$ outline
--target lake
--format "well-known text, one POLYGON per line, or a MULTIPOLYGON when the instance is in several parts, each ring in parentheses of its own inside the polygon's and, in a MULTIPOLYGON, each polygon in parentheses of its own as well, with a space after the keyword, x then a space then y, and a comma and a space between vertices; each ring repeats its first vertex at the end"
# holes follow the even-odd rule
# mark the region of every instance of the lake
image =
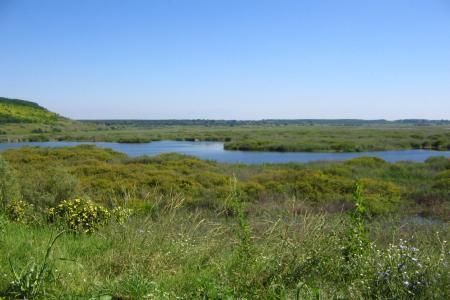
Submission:
POLYGON ((0 151, 27 146, 36 147, 62 147, 75 146, 85 144, 92 144, 104 148, 109 148, 126 154, 131 157, 144 156, 142 155, 154 156, 159 154, 172 152, 194 156, 202 159, 213 160, 220 162, 231 163, 261 164, 266 163, 279 163, 298 162, 302 163, 314 161, 339 161, 364 156, 371 156, 380 158, 390 162, 403 161, 410 161, 421 162, 432 156, 441 156, 450 157, 450 151, 414 150, 378 151, 370 152, 348 153, 330 153, 308 152, 266 152, 244 151, 232 151, 224 150, 223 143, 219 142, 198 142, 176 141, 159 141, 155 142, 140 144, 128 144, 104 142, 35 142, 13 143, 0 143, 0 151))

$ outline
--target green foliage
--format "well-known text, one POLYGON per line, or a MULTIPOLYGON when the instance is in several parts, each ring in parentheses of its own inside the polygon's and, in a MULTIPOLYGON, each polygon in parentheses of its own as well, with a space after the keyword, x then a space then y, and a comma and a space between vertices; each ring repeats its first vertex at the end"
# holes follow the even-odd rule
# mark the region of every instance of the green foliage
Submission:
POLYGON ((8 222, 6 218, 3 214, 0 214, 0 244, 2 241, 3 235, 5 234, 7 222, 8 222))
POLYGON ((360 183, 356 183, 354 192, 353 197, 355 204, 355 209, 350 213, 351 220, 348 237, 348 245, 344 249, 344 255, 347 260, 352 260, 355 256, 359 258, 360 256, 365 254, 369 245, 367 235, 367 231, 366 224, 365 220, 367 216, 366 200, 364 199, 363 192, 363 185, 360 183))
POLYGON ((426 160, 425 163, 431 167, 436 170, 441 170, 441 171, 450 169, 450 158, 447 158, 443 156, 434 156, 436 157, 431 157, 426 160))
POLYGON ((276 194, 285 194, 292 195, 299 199, 316 203, 343 201, 349 200, 352 188, 352 179, 324 172, 320 170, 308 169, 299 169, 280 168, 275 170, 271 169, 266 172, 261 172, 253 177, 250 182, 244 184, 245 190, 252 195, 261 195, 265 193, 276 194))
POLYGON ((423 164, 419 163, 401 163, 391 164, 375 158, 359 158, 343 162, 330 163, 270 165, 263 166, 227 165, 204 161, 192 157, 176 154, 166 154, 155 157, 128 158, 123 154, 90 146, 79 147, 51 149, 27 148, 5 151, 3 156, 16 171, 16 176, 4 176, 1 180, 16 178, 15 182, 20 184, 22 199, 34 205, 37 210, 41 212, 58 204, 63 200, 83 196, 93 199, 106 206, 126 206, 123 200, 131 195, 134 208, 140 211, 149 209, 155 211, 154 198, 176 195, 182 195, 185 200, 184 205, 193 209, 223 211, 229 189, 230 174, 236 174, 240 197, 250 203, 264 203, 268 201, 277 201, 294 197, 318 209, 333 210, 350 208, 352 201, 353 182, 358 179, 364 186, 364 194, 368 214, 379 215, 398 212, 402 209, 415 209, 413 205, 417 205, 428 213, 444 217, 447 208, 441 206, 449 199, 446 171, 448 159, 435 159, 423 164), (120 199, 112 205, 110 199, 120 199))
POLYGON ((50 223, 55 223, 76 233, 92 233, 109 223, 112 214, 104 207, 96 204, 89 200, 85 199, 75 199, 73 200, 65 200, 54 208, 50 208, 48 212, 48 219, 50 223))
POLYGON ((133 210, 128 208, 123 208, 125 207, 118 206, 111 210, 111 215, 113 219, 114 219, 116 223, 121 224, 121 225, 126 223, 132 215, 133 214, 133 210))
POLYGON ((0 211, 5 210, 7 206, 11 201, 20 199, 20 194, 19 185, 14 170, 10 167, 9 163, 0 156, 0 211))
POLYGON ((393 212, 398 207, 401 202, 401 191, 399 187, 395 184, 391 182, 387 181, 380 180, 368 178, 362 178, 358 181, 365 187, 364 192, 364 196, 366 200, 366 206, 369 213, 374 214, 380 214, 384 213, 393 212))
POLYGON ((32 221, 34 218, 33 205, 26 202, 27 201, 19 200, 11 200, 6 207, 6 216, 12 221, 24 223, 28 223, 32 221))
POLYGON ((450 168, 449 170, 443 171, 436 175, 433 186, 434 188, 439 189, 445 191, 447 191, 447 193, 450 193, 450 168))
MULTIPOLYGON (((400 240, 399 245, 391 245, 384 251, 383 256, 379 261, 377 268, 379 270, 378 275, 374 280, 373 297, 390 298, 397 298, 406 299, 412 297, 421 297, 425 296, 427 288, 432 282, 429 280, 435 276, 427 273, 433 270, 429 259, 422 257, 419 249, 408 245, 406 241, 400 240)), ((442 275, 438 273, 436 279, 444 279, 438 277, 442 275)))
POLYGON ((25 166, 20 171, 21 188, 23 199, 42 209, 54 206, 66 199, 73 198, 80 193, 80 186, 78 178, 71 174, 61 165, 54 165, 50 161, 49 164, 45 164, 38 168, 35 166, 25 166))
MULTIPOLYGON (((444 299, 448 299, 448 251, 443 240, 431 233, 441 230, 444 240, 450 236, 443 225, 430 224, 413 228, 381 219, 376 223, 362 212, 368 245, 362 253, 358 250, 347 257, 342 250, 352 238, 353 234, 349 226, 352 222, 347 214, 315 214, 310 212, 298 215, 285 211, 257 216, 244 209, 242 214, 223 216, 206 211, 188 211, 175 204, 176 209, 168 209, 155 218, 138 214, 123 226, 113 223, 109 226, 99 228, 99 234, 85 235, 66 235, 55 249, 54 256, 76 261, 72 263, 56 260, 51 263, 52 275, 46 281, 44 298, 62 299, 73 298, 87 299, 105 297, 115 298, 198 299, 258 298, 263 299, 314 299, 319 296, 325 299, 444 299), (412 238, 410 242, 399 241, 399 234, 412 238), (412 287, 419 282, 424 283, 419 289, 412 287), (402 250, 402 245, 409 247, 402 250)), ((6 291, 14 275, 7 271, 8 255, 16 266, 26 266, 45 253, 50 229, 44 226, 30 227, 15 223, 9 223, 0 247, 0 251, 6 255, 0 257, 0 265, 7 277, 0 276, 0 291, 6 291)), ((239 187, 231 189, 230 195, 239 195, 239 187)), ((25 271, 31 268, 15 267, 25 271)))
POLYGON ((61 119, 57 114, 50 112, 42 107, 35 103, 21 100, 4 98, 0 98, 0 124, 11 123, 41 123, 46 124, 55 123, 61 119))
POLYGON ((355 167, 374 168, 378 168, 387 166, 388 164, 387 162, 380 158, 374 157, 358 157, 360 158, 355 158, 350 160, 344 163, 347 165, 355 167))
POLYGON ((34 299, 44 297, 48 295, 47 286, 50 282, 54 281, 54 275, 53 273, 54 263, 51 259, 51 254, 57 240, 61 237, 64 231, 59 233, 55 236, 50 238, 43 260, 39 264, 33 261, 28 264, 19 272, 15 268, 11 261, 10 262, 11 271, 14 277, 10 284, 4 292, 0 291, 0 295, 3 295, 13 299, 34 299))
POLYGON ((248 263, 249 256, 251 255, 251 230, 245 211, 245 203, 241 197, 240 192, 238 188, 236 178, 232 182, 231 190, 227 200, 231 207, 238 220, 238 228, 236 232, 240 243, 236 253, 238 261, 244 261, 244 265, 248 263))

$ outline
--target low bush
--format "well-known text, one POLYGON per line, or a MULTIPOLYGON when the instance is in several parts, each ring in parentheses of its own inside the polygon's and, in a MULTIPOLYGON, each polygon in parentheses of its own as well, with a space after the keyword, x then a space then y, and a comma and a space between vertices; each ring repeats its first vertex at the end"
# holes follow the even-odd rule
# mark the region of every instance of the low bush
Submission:
POLYGON ((364 196, 367 202, 366 204, 369 214, 378 214, 392 212, 397 208, 401 201, 401 191, 398 186, 391 182, 367 178, 363 178, 358 181, 364 186, 364 196))
POLYGON ((33 205, 26 202, 22 200, 14 200, 9 202, 6 208, 6 216, 12 221, 23 223, 28 223, 30 222, 36 217, 33 211, 33 205))
POLYGON ((79 194, 80 188, 79 181, 75 176, 71 174, 61 165, 50 164, 50 166, 47 164, 38 167, 32 166, 23 168, 20 173, 21 187, 21 192, 24 200, 34 204, 36 208, 43 210, 55 206, 64 200, 73 198, 79 194))
POLYGON ((62 227, 77 233, 93 233, 99 228, 109 223, 111 217, 111 213, 105 207, 98 205, 87 199, 75 199, 73 200, 66 200, 55 207, 48 210, 48 219, 50 223, 55 223, 62 227))
POLYGON ((435 177, 433 187, 440 190, 447 191, 447 193, 450 197, 450 170, 447 170, 440 173, 435 177))
POLYGON ((133 213, 133 210, 128 208, 124 208, 124 207, 119 206, 111 210, 111 215, 114 221, 119 224, 123 224, 126 223, 133 213))
POLYGON ((9 163, 0 156, 0 211, 5 210, 9 202, 15 200, 20 199, 20 188, 17 179, 15 171, 10 167, 9 163))

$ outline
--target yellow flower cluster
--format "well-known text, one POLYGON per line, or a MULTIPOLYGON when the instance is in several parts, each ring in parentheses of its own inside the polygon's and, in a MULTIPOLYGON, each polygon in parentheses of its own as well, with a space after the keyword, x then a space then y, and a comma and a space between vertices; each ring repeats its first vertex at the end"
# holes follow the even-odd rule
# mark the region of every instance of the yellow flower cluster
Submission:
POLYGON ((65 227, 80 233, 92 233, 100 227, 108 224, 111 218, 111 213, 105 207, 98 205, 87 199, 76 199, 72 200, 65 200, 57 206, 48 210, 48 219, 50 222, 57 223, 65 227))
POLYGON ((14 221, 19 222, 25 223, 29 217, 29 213, 33 206, 30 204, 24 201, 20 200, 12 200, 8 205, 6 209, 6 212, 9 219, 14 221))
POLYGON ((115 221, 119 224, 124 224, 129 218, 132 215, 133 211, 132 209, 129 209, 118 206, 111 211, 111 213, 115 221))

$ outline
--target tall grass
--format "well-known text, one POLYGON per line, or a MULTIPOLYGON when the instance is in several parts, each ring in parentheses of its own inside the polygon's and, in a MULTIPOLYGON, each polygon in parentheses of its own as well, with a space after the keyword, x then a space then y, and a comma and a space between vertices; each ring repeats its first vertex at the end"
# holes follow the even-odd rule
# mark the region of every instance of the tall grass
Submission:
MULTIPOLYGON (((355 221, 351 214, 296 213, 288 209, 272 214, 258 215, 247 212, 237 190, 233 187, 228 198, 235 203, 235 215, 226 215, 208 210, 189 210, 180 205, 182 198, 177 197, 157 215, 135 215, 125 226, 113 223, 90 235, 63 234, 53 248, 53 266, 54 280, 45 282, 45 299, 58 299, 74 297, 99 299, 106 296, 118 299, 197 299, 252 298, 269 299, 318 299, 340 298, 347 299, 424 299, 448 299, 448 249, 444 240, 448 238, 448 227, 444 222, 416 228, 412 233, 399 226, 395 226, 395 220, 358 220, 367 232, 367 243, 364 251, 352 250, 353 255, 348 255, 348 245, 360 241, 354 230, 355 221)), ((47 226, 36 226, 6 222, 0 245, 0 261, 1 271, 0 290, 7 291, 14 274, 8 269, 9 261, 22 266, 45 255, 53 229, 47 226)))

